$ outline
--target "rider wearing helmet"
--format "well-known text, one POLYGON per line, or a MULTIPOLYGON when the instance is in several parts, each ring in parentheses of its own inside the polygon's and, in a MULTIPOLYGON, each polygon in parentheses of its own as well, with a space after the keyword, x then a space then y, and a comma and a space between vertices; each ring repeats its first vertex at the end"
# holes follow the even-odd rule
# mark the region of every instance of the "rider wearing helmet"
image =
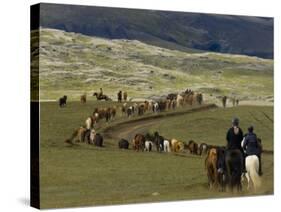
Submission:
POLYGON ((227 144, 227 149, 238 149, 242 151, 240 152, 243 152, 241 147, 241 143, 243 139, 243 132, 241 128, 239 126, 239 120, 238 118, 234 118, 232 121, 232 126, 228 131, 226 136, 227 144))
MULTIPOLYGON (((228 151, 229 150, 233 150, 237 149, 241 151, 243 157, 244 159, 243 149, 242 151, 241 143, 243 139, 243 132, 241 128, 239 126, 239 119, 237 118, 233 118, 232 123, 232 127, 227 131, 226 138, 227 142, 226 149, 226 155, 228 151)), ((220 163, 218 166, 218 170, 219 172, 223 172, 225 169, 225 163, 220 163)), ((243 173, 245 169, 244 163, 243 161, 243 173)), ((224 155, 222 160, 221 158, 221 161, 224 161, 224 157, 225 157, 224 155)))
POLYGON ((243 135, 244 135, 242 130, 239 126, 239 119, 237 118, 233 118, 232 122, 232 126, 228 131, 226 136, 227 144, 226 150, 233 150, 237 149, 240 150, 243 158, 243 170, 241 171, 245 172, 245 162, 244 158, 245 158, 243 150, 241 146, 242 141, 243 139, 243 135))
POLYGON ((248 129, 248 133, 245 136, 245 140, 243 144, 243 150, 247 151, 246 152, 246 157, 250 155, 256 155, 258 157, 259 161, 259 175, 262 175, 261 164, 261 145, 258 141, 258 139, 256 135, 253 131, 254 131, 254 127, 252 126, 251 125, 248 129))

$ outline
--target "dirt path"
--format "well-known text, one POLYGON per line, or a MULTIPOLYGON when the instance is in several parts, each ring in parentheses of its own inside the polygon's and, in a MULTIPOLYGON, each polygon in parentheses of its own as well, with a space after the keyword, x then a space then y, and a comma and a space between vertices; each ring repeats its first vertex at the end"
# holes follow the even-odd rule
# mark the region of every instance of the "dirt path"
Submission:
POLYGON ((197 107, 186 109, 188 110, 174 112, 164 113, 160 113, 156 115, 148 116, 141 118, 136 119, 114 124, 114 125, 108 127, 103 130, 105 138, 114 139, 114 140, 118 140, 122 138, 128 139, 130 141, 136 133, 141 133, 145 134, 150 126, 152 126, 157 123, 160 119, 170 117, 179 116, 185 114, 202 111, 216 108, 218 107, 214 104, 210 104, 206 105, 198 106, 197 107))
MULTIPOLYGON (((219 108, 214 104, 206 104, 208 105, 199 106, 182 111, 173 112, 165 113, 160 113, 156 115, 148 116, 123 122, 117 123, 108 127, 107 127, 103 130, 104 136, 107 139, 113 139, 117 141, 118 141, 122 138, 126 139, 129 141, 133 140, 134 135, 138 133, 145 134, 150 126, 152 126, 158 122, 160 118, 161 119, 169 117, 179 116, 185 114, 213 109, 219 108)), ((268 154, 273 154, 273 150, 265 150, 264 148, 263 153, 268 154)))

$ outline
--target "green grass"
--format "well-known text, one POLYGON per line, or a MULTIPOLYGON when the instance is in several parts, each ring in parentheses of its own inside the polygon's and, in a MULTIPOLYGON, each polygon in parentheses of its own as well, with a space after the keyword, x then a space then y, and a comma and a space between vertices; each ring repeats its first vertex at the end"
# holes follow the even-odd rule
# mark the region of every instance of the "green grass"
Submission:
MULTIPOLYGON (((83 124, 85 119, 97 106, 102 107, 111 103, 91 101, 82 106, 79 102, 69 102, 66 108, 59 108, 56 102, 40 103, 41 116, 40 121, 40 168, 41 208, 70 207, 88 205, 122 204, 129 203, 200 199, 205 198, 220 198, 236 196, 253 195, 245 190, 240 194, 234 194, 227 192, 208 191, 207 179, 204 167, 204 157, 185 154, 181 156, 173 154, 161 154, 154 152, 149 153, 145 152, 122 151, 118 149, 116 140, 105 140, 105 148, 99 148, 84 144, 79 144, 71 147, 64 143, 65 139, 69 137, 73 130, 83 124)), ((163 135, 170 138, 174 137, 184 141, 194 139, 197 143, 202 141, 212 144, 225 144, 225 134, 230 125, 232 116, 238 116, 241 121, 241 126, 244 130, 250 124, 254 124, 257 133, 262 139, 264 147, 269 150, 273 150, 273 107, 266 107, 243 106, 235 108, 218 109, 162 119, 146 131, 152 131, 157 130, 163 135)), ((258 194, 273 194, 273 155, 264 154, 263 159, 264 174, 263 179, 263 186, 258 194)), ((102 128, 128 119, 120 116, 119 111, 118 116, 114 122, 107 125, 102 121, 102 128)))
POLYGON ((247 106, 242 106, 237 108, 236 107, 225 109, 219 109, 190 114, 180 117, 176 117, 162 120, 157 124, 150 128, 151 131, 159 131, 168 138, 177 138, 183 141, 187 142, 192 139, 199 143, 206 142, 206 143, 224 145, 226 144, 226 132, 231 126, 231 121, 234 117, 238 117, 240 120, 240 125, 246 134, 248 126, 253 125, 258 136, 262 137, 263 144, 266 149, 273 150, 273 111, 272 107, 262 107, 257 106, 253 107, 247 106))

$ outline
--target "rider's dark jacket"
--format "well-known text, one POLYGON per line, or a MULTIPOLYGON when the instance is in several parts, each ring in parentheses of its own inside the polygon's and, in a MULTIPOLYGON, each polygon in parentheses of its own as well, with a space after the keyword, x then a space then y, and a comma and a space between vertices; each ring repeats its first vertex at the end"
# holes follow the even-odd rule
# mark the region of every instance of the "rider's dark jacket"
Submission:
POLYGON ((256 155, 260 154, 260 148, 258 142, 257 137, 255 133, 249 133, 245 136, 245 140, 243 145, 243 149, 246 150, 246 155, 256 155))
POLYGON ((237 149, 242 150, 241 143, 243 139, 243 133, 241 128, 237 127, 231 127, 228 131, 226 136, 227 144, 227 149, 237 149))

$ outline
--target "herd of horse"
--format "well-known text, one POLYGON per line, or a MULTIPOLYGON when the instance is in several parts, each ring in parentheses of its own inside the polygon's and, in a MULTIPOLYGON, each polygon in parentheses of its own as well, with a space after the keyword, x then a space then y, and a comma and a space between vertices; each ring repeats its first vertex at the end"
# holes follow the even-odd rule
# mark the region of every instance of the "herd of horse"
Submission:
MULTIPOLYGON (((188 142, 184 142, 177 139, 176 138, 168 139, 161 135, 160 136, 157 131, 152 134, 148 132, 144 135, 139 133, 135 135, 131 142, 132 150, 137 151, 142 151, 142 152, 146 151, 150 152, 154 151, 159 152, 173 152, 177 153, 189 151, 191 155, 192 154, 197 155, 202 155, 207 154, 208 149, 213 146, 204 143, 198 144, 192 140, 188 142)), ((120 149, 129 149, 130 143, 129 141, 123 138, 119 140, 118 145, 120 149)))
MULTIPOLYGON (((157 100, 157 101, 159 105, 159 109, 164 108, 160 106, 164 104, 166 105, 164 106, 168 105, 170 109, 170 107, 176 107, 187 105, 185 104, 192 105, 197 104, 201 105, 203 102, 203 94, 201 93, 197 93, 191 90, 191 89, 187 89, 183 92, 177 93, 170 93, 164 98, 157 100)), ((95 92, 94 91, 93 96, 95 96, 98 101, 104 100, 107 101, 112 101, 112 100, 109 96, 102 93, 102 89, 101 88, 101 92, 95 92)), ((122 90, 117 93, 118 98, 118 102, 122 102, 122 98, 124 102, 128 102, 127 100, 128 96, 127 92, 123 92, 123 99, 122 96, 122 90)), ((63 97, 59 98, 59 106, 62 107, 66 106, 67 98, 66 94, 63 97)), ((87 102, 87 94, 85 93, 80 96, 80 102, 84 104, 87 102)), ((153 100, 146 100, 150 102, 153 100)))
MULTIPOLYGON (((166 99, 162 99, 158 100, 159 110, 163 110, 163 108, 173 108, 186 105, 187 104, 193 106, 191 105, 197 104, 201 105, 203 101, 203 94, 201 93, 196 93, 190 89, 186 89, 184 92, 178 93, 169 93, 166 97, 166 99)), ((236 97, 221 96, 222 106, 224 109, 227 105, 227 99, 231 102, 233 107, 239 105, 240 100, 236 97)), ((104 94, 101 92, 94 92, 93 95, 99 101, 103 100, 108 101, 112 101, 112 100, 109 96, 104 94)), ((59 98, 59 106, 62 107, 66 106, 67 97, 65 94, 63 97, 59 98)), ((80 96, 80 101, 83 105, 87 102, 87 94, 85 93, 80 96)), ((122 91, 118 91, 117 96, 118 102, 122 102, 122 91)), ((127 103, 127 92, 123 92, 123 101, 127 103)))
MULTIPOLYGON (((136 152, 147 152, 170 153, 188 153, 194 155, 205 156, 205 166, 209 188, 212 189, 217 189, 220 191, 225 191, 228 187, 231 191, 235 190, 239 192, 242 190, 242 182, 246 177, 249 191, 251 189, 250 184, 256 190, 260 187, 261 181, 258 173, 259 161, 256 155, 246 157, 246 173, 243 173, 243 156, 240 150, 228 150, 224 147, 220 146, 210 145, 203 143, 199 144, 192 140, 188 142, 181 141, 175 138, 169 139, 158 133, 159 132, 149 133, 149 132, 144 135, 139 133, 136 134, 131 141, 124 138, 122 138, 116 143, 118 148, 128 150, 130 149, 136 152)), ((65 140, 66 142, 72 144, 71 139, 76 138, 76 142, 83 142, 94 145, 98 147, 104 147, 104 143, 103 136, 95 131, 94 129, 88 130, 82 127, 80 127, 72 136, 72 138, 65 140)))
MULTIPOLYGON (((246 161, 247 174, 242 174, 243 162, 243 158, 240 151, 226 151, 225 147, 221 147, 202 143, 198 144, 194 141, 184 142, 177 139, 176 138, 168 139, 156 132, 152 134, 148 132, 144 135, 139 133, 135 135, 131 141, 129 141, 124 138, 120 139, 117 143, 119 149, 128 149, 131 145, 131 149, 137 152, 159 152, 168 153, 172 152, 177 153, 184 153, 189 152, 190 154, 203 156, 206 155, 205 164, 209 187, 210 189, 217 188, 221 191, 225 191, 226 187, 240 191, 242 188, 241 179, 247 178, 248 184, 248 190, 251 181, 255 189, 259 187, 260 183, 259 177, 257 173, 258 162, 255 157, 249 157, 246 161)), ((97 124, 103 119, 107 122, 114 120, 118 111, 120 110, 122 116, 130 117, 136 115, 141 116, 148 112, 156 113, 174 109, 178 107, 182 107, 186 105, 201 105, 203 102, 203 95, 200 93, 196 93, 188 89, 180 93, 171 93, 167 95, 165 99, 153 100, 146 100, 143 102, 125 102, 119 108, 115 105, 105 108, 95 108, 92 114, 86 118, 84 125, 76 129, 72 134, 65 142, 69 144, 73 144, 73 141, 78 142, 83 142, 100 147, 104 147, 104 139, 102 135, 96 132, 97 124)), ((58 100, 61 108, 66 105, 67 96, 64 96, 58 100)), ((81 103, 86 103, 86 93, 80 97, 81 103)), ((101 97, 106 100, 109 100, 107 96, 101 97)), ((94 94, 98 99, 98 93, 94 94)), ((226 101, 227 97, 222 100, 226 101)))

